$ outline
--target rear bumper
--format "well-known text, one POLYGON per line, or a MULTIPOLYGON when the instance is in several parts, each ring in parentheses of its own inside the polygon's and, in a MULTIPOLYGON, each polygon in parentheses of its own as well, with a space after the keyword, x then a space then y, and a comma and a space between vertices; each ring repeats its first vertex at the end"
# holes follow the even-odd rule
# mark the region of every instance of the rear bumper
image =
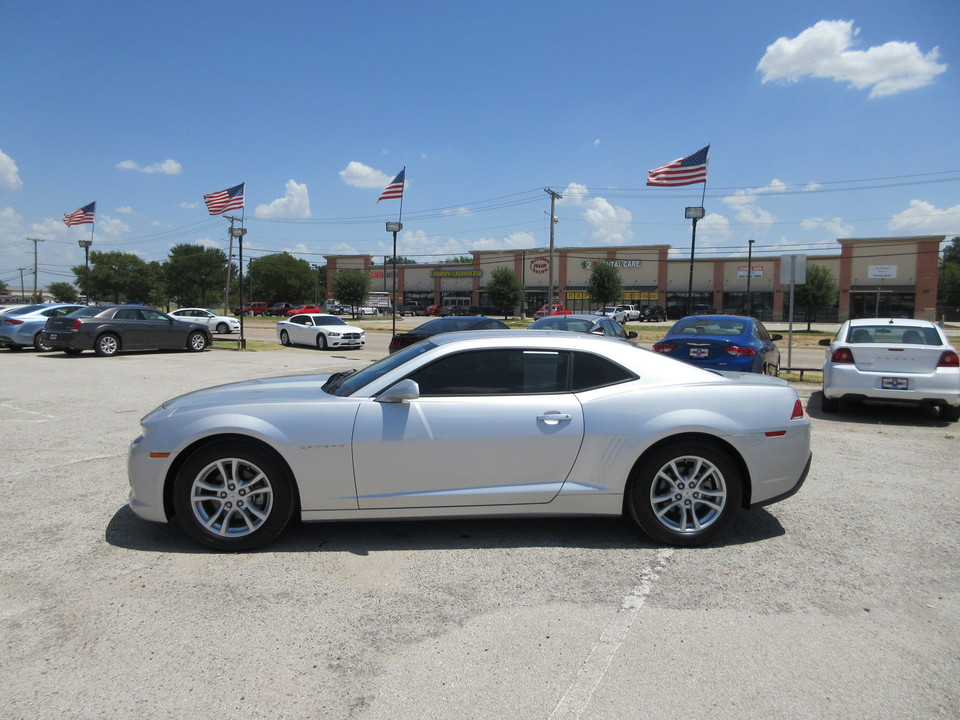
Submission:
POLYGON ((790 489, 775 496, 750 504, 751 509, 762 507, 779 502, 790 497, 798 492, 804 483, 808 475, 812 461, 812 454, 811 452, 799 477, 794 485, 790 489))
POLYGON ((960 370, 939 368, 936 372, 924 374, 912 374, 891 372, 865 372, 848 367, 843 367, 827 364, 824 369, 823 392, 825 397, 838 400, 887 402, 895 404, 930 405, 943 405, 960 406, 960 370), (884 378, 899 378, 907 380, 907 389, 889 389, 883 387, 884 378))

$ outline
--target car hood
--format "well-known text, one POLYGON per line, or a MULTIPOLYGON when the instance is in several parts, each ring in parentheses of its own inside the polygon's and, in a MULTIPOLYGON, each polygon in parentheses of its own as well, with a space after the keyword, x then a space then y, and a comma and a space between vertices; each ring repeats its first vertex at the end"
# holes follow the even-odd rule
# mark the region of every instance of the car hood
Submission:
POLYGON ((320 389, 332 373, 294 375, 243 381, 211 387, 191 392, 166 401, 157 409, 172 410, 188 410, 233 405, 241 405, 253 402, 285 402, 306 399, 318 399, 322 397, 330 397, 320 389))

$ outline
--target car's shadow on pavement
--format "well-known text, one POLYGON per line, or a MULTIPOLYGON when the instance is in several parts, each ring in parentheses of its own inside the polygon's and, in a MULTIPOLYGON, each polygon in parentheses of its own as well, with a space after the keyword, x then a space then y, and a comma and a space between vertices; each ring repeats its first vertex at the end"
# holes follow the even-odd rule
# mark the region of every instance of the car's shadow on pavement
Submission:
MULTIPOLYGON (((386 551, 537 548, 630 549, 650 549, 664 547, 648 539, 626 518, 567 518, 472 519, 303 523, 295 521, 273 542, 263 548, 262 552, 334 552, 361 555, 386 551)), ((105 538, 110 545, 135 551, 191 554, 208 552, 189 539, 176 523, 165 524, 142 521, 125 505, 115 513, 106 527, 105 538)), ((749 544, 784 535, 786 531, 775 516, 763 508, 748 511, 741 511, 731 527, 716 541, 708 546, 713 548, 749 544)))
POLYGON ((840 401, 839 411, 832 413, 824 413, 821 408, 822 391, 817 391, 812 393, 806 404, 805 409, 810 418, 841 423, 850 423, 874 425, 914 427, 929 427, 944 428, 957 425, 944 420, 936 408, 927 406, 920 407, 885 405, 870 405, 840 401))

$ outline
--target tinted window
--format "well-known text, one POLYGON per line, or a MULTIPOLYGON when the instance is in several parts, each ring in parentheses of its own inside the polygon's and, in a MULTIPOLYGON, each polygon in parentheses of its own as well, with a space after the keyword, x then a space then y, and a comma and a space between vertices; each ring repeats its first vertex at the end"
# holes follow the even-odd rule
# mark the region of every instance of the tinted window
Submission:
POLYGON ((567 391, 568 381, 569 353, 550 351, 527 351, 520 349, 505 349, 464 352, 444 357, 410 376, 419 384, 421 396, 442 395, 478 395, 555 393, 567 391))
POLYGON ((603 387, 637 379, 635 375, 621 366, 597 355, 585 353, 574 353, 572 381, 572 390, 576 392, 603 387))
POLYGON ((156 322, 161 321, 167 320, 167 317, 162 313, 156 310, 150 309, 144 309, 140 311, 142 319, 156 322))
POLYGON ((314 325, 323 325, 327 326, 334 325, 345 325, 346 323, 339 318, 330 316, 332 317, 319 317, 314 319, 314 325))

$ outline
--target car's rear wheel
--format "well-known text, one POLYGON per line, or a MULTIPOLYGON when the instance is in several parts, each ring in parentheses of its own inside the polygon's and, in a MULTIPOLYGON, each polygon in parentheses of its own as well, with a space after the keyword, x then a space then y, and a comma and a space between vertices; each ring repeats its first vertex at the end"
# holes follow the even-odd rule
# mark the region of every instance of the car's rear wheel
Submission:
POLYGON ((221 441, 202 447, 189 457, 180 469, 174 481, 173 495, 176 514, 179 522, 189 536, 204 546, 217 550, 238 551, 253 549, 271 541, 286 527, 293 513, 294 501, 291 481, 283 465, 267 451, 245 444, 221 441))
POLYGON ((280 341, 282 345, 286 346, 290 346, 291 344, 288 334, 286 330, 282 330, 280 334, 280 341))
POLYGON ((726 452, 704 441, 675 442, 658 450, 635 469, 628 487, 628 506, 632 516, 642 531, 655 540, 677 546, 697 546, 711 542, 726 529, 736 516, 741 501, 743 480, 739 469, 726 452))
POLYGON ((231 332, 229 326, 223 322, 219 322, 216 327, 216 332, 220 334, 228 334, 231 332))
POLYGON ((941 405, 939 411, 942 418, 949 422, 957 422, 960 418, 960 406, 941 405))
POLYGON ((37 351, 42 352, 48 352, 53 350, 54 348, 47 343, 42 340, 42 332, 35 334, 34 342, 34 346, 37 351))
POLYGON ((323 350, 328 350, 328 342, 326 337, 324 333, 320 332, 317 337, 317 345, 318 349, 323 350))
POLYGON ((112 333, 105 333, 97 338, 94 344, 94 351, 99 356, 112 356, 118 354, 121 348, 120 338, 112 333))
POLYGON ((187 349, 193 352, 201 352, 206 349, 208 342, 206 334, 200 331, 192 331, 188 337, 187 342, 187 349))
POLYGON ((839 409, 839 399, 835 398, 830 398, 825 395, 825 393, 821 392, 821 401, 820 403, 821 411, 825 413, 836 413, 839 409))

